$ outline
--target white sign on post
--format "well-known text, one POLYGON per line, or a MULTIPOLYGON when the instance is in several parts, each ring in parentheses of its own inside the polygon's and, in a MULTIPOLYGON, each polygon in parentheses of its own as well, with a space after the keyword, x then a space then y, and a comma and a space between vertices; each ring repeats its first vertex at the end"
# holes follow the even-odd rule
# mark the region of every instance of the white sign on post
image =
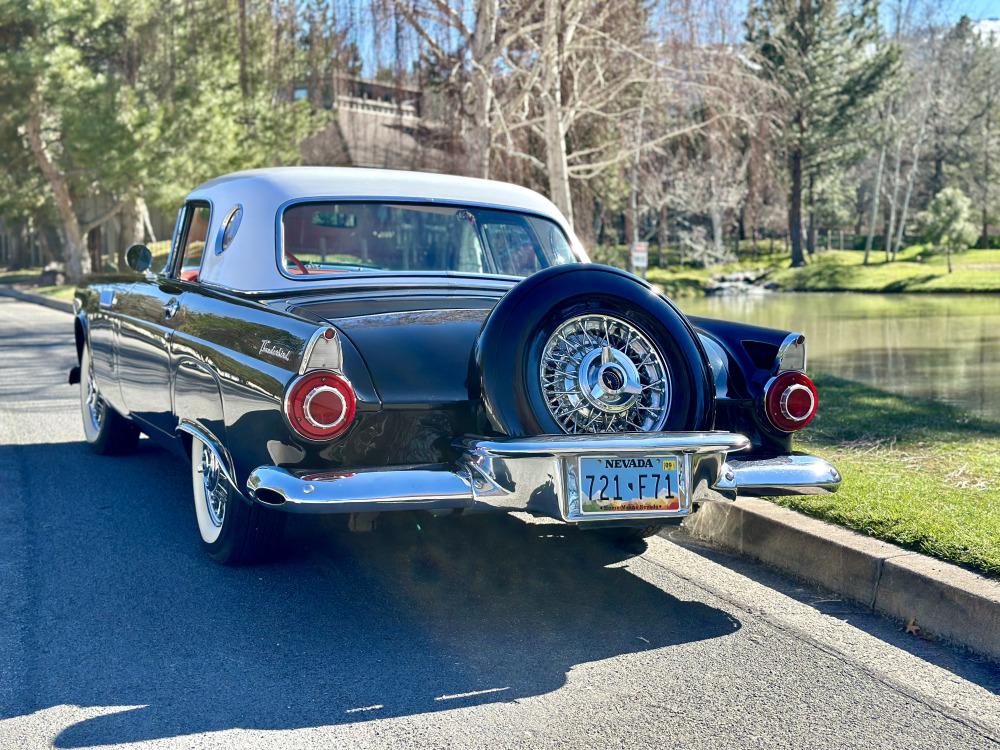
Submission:
POLYGON ((633 268, 637 270, 645 270, 648 266, 648 242, 636 242, 631 247, 631 259, 633 268))

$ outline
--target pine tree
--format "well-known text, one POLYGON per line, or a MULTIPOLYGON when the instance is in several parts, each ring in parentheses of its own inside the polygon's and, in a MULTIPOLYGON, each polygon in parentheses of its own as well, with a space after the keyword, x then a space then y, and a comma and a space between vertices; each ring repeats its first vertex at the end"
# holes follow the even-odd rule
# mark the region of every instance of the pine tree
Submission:
POLYGON ((893 45, 879 44, 878 3, 874 0, 845 3, 834 0, 753 0, 747 20, 747 38, 760 75, 774 87, 776 116, 780 124, 789 178, 788 221, 793 266, 804 265, 802 228, 803 196, 823 173, 848 165, 858 157, 867 114, 875 108, 897 69, 898 52, 893 45))

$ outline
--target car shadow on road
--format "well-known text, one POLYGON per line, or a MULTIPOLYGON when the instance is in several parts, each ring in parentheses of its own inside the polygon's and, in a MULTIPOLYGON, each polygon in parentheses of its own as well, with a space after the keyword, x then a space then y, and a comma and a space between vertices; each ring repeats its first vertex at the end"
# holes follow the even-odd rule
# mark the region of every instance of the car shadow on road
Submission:
POLYGON ((24 602, 21 652, 12 658, 20 693, 0 714, 5 719, 60 705, 132 707, 72 724, 55 738, 58 748, 125 743, 234 728, 291 729, 402 716, 539 695, 560 688, 575 665, 733 634, 741 624, 723 611, 698 602, 680 600, 627 571, 629 553, 599 537, 551 525, 528 525, 504 516, 435 519, 413 516, 397 519, 371 534, 349 534, 295 519, 284 558, 266 566, 225 569, 207 560, 198 544, 186 465, 144 441, 136 455, 122 458, 93 457, 83 444, 0 446, 0 465, 17 465, 28 488, 8 501, 24 504, 26 553, 16 556, 28 601, 24 602))

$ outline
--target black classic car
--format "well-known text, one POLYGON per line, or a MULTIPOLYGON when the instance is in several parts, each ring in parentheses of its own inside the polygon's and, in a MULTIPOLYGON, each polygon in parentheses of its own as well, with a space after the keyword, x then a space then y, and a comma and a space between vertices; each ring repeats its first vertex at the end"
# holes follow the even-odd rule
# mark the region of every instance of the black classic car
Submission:
POLYGON ((363 169, 285 168, 242 172, 211 181, 192 191, 178 215, 169 256, 157 269, 146 246, 129 248, 128 262, 142 277, 80 288, 75 297, 75 338, 79 362, 69 380, 79 384, 86 440, 100 453, 123 453, 135 447, 140 432, 170 446, 190 461, 197 524, 206 552, 222 563, 248 562, 273 548, 289 512, 347 514, 353 529, 369 528, 377 514, 394 511, 523 511, 617 536, 642 537, 684 518, 708 499, 835 491, 841 477, 826 460, 792 451, 791 435, 811 422, 817 406, 816 388, 805 374, 805 338, 797 333, 687 316, 642 279, 615 268, 592 264, 559 210, 534 191, 503 183, 438 175, 363 169))

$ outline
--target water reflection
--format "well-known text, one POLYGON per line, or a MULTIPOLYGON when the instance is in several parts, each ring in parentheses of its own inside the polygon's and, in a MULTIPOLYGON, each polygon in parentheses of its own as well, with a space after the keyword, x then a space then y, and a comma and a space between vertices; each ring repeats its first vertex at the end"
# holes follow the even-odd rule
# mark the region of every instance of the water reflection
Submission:
POLYGON ((834 374, 905 395, 925 396, 954 404, 982 417, 1000 419, 1000 295, 880 295, 812 293, 808 294, 777 294, 761 297, 722 298, 717 297, 683 301, 682 308, 689 314, 740 320, 766 326, 803 331, 808 338, 810 371, 834 374))

